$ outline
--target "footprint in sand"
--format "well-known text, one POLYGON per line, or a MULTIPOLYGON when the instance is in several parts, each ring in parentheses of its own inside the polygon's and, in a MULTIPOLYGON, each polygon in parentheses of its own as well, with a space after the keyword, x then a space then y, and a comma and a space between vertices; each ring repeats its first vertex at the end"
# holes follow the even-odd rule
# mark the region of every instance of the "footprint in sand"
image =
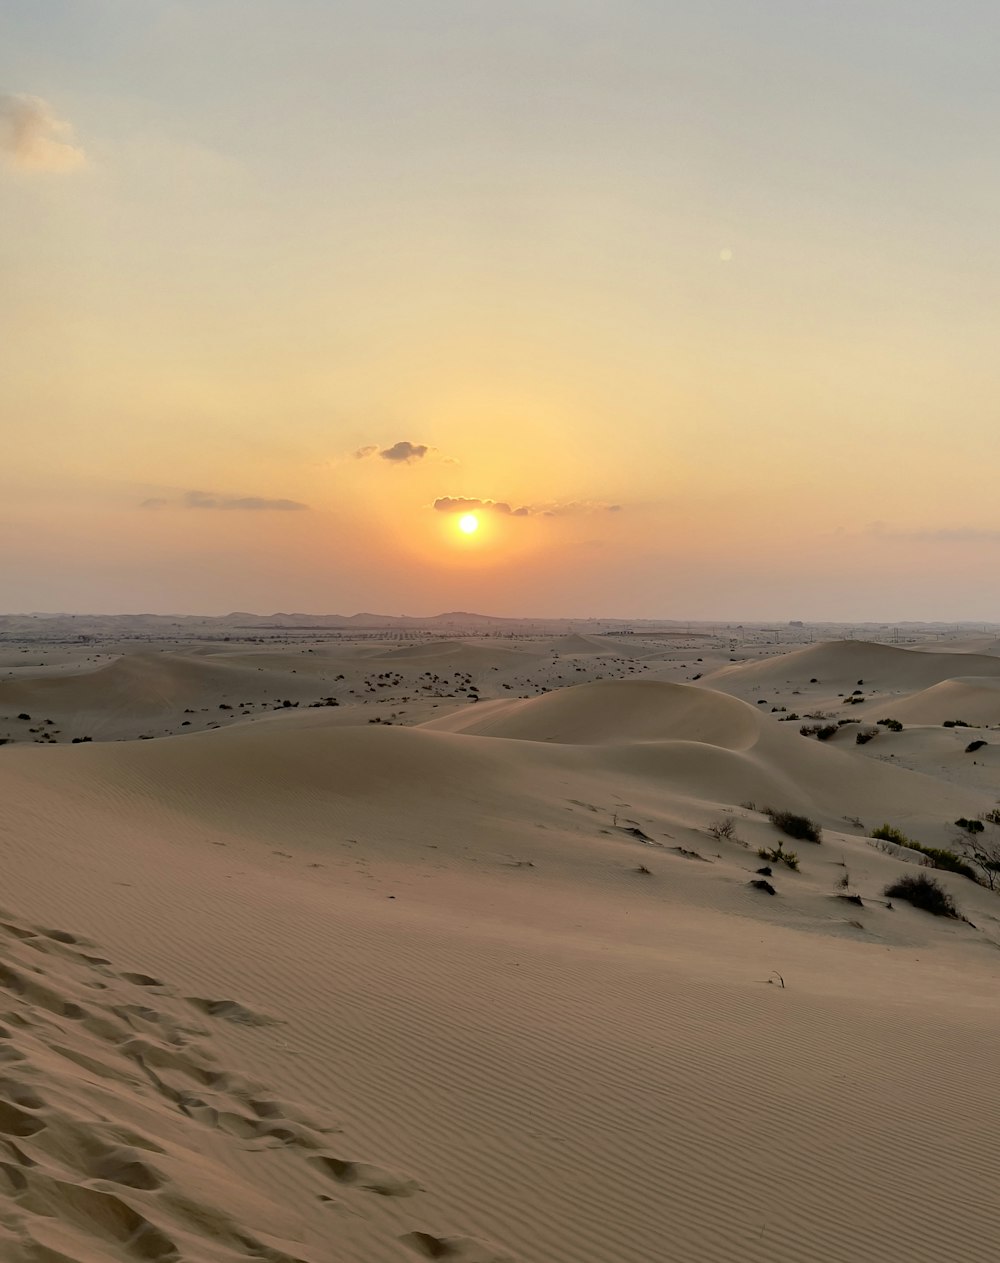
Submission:
POLYGON ((395 1175, 376 1166, 341 1159, 328 1155, 317 1155, 307 1160, 341 1185, 349 1185, 388 1197, 408 1197, 421 1190, 421 1186, 414 1180, 407 1177, 395 1175))
POLYGON ((468 1237, 441 1237, 420 1231, 414 1231, 406 1234, 400 1238, 401 1242, 409 1247, 420 1256, 429 1259, 449 1259, 459 1263, 513 1263, 513 1255, 499 1252, 495 1247, 468 1237))

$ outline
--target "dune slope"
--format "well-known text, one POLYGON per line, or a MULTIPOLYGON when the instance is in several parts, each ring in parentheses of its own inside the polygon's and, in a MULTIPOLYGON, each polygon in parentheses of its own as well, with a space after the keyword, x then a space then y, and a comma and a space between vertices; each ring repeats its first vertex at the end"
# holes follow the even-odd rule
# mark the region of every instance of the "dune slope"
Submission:
POLYGON ((953 873, 939 874, 968 920, 940 920, 881 895, 888 880, 914 868, 851 832, 844 814, 935 823, 992 801, 985 791, 942 783, 848 748, 827 748, 722 692, 646 681, 603 681, 526 699, 478 703, 423 727, 338 727, 323 710, 291 712, 229 729, 153 741, 0 749, 0 851, 4 858, 0 1035, 0 1254, 14 1263, 201 1263, 456 1260, 460 1263, 633 1263, 637 1260, 774 1263, 992 1259, 1000 1221, 994 1194, 1000 1146, 977 1089, 993 1071, 1000 911, 996 896, 953 873), (776 830, 743 800, 776 795, 823 820, 822 844, 798 843, 799 872, 773 864, 773 896, 751 886, 776 830), (727 817, 736 837, 715 836, 708 826, 727 817))

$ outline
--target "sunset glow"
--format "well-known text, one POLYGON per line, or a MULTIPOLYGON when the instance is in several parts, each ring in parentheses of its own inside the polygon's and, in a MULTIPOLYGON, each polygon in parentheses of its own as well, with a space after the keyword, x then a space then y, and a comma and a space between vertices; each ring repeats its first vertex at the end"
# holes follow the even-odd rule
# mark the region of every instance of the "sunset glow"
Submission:
POLYGON ((10 7, 0 23, 0 240, 8 244, 1 298, 4 536, 0 588, 13 609, 156 611, 321 608, 332 592, 342 608, 423 612, 480 605, 497 614, 589 615, 599 610, 712 617, 995 617, 1000 518, 991 484, 1000 451, 994 300, 1000 250, 989 209, 1000 196, 1000 170, 987 159, 1000 117, 989 56, 1000 22, 989 5, 926 6, 912 31, 902 1, 856 8, 856 27, 833 5, 766 5, 748 26, 744 5, 584 4, 544 0, 422 7, 401 1, 149 3, 10 7), (961 494, 961 522, 945 507, 961 494))

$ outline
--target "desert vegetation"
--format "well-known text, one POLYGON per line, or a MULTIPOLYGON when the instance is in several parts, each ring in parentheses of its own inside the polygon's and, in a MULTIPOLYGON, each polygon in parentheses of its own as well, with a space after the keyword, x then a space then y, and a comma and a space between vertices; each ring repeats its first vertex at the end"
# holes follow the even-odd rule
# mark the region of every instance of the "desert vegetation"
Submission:
POLYGON ((937 916, 959 919, 960 914, 952 898, 936 880, 923 874, 901 876, 886 887, 884 893, 887 898, 894 898, 908 902, 913 906, 937 916))
POLYGON ((767 808, 765 813, 775 827, 788 836, 797 839, 817 843, 821 841, 822 829, 816 822, 805 816, 797 814, 787 810, 779 810, 772 808, 767 808))

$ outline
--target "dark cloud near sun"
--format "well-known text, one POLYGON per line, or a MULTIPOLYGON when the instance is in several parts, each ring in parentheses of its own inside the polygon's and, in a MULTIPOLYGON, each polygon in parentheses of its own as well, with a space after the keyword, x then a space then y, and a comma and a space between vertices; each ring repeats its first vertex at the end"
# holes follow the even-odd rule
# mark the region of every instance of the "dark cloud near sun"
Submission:
POLYGON ((377 455, 381 459, 394 464, 411 464, 421 460, 432 450, 428 445, 402 440, 387 448, 382 448, 374 444, 366 445, 353 452, 354 459, 363 460, 377 455))
POLYGON ((584 515, 621 511, 622 505, 579 501, 533 506, 526 505, 514 507, 508 502, 461 497, 441 497, 434 501, 433 507, 436 511, 450 513, 491 512, 509 516, 520 517, 540 516, 549 517, 584 515))
POLYGON ((529 516, 529 511, 527 507, 513 508, 509 503, 475 498, 455 497, 441 497, 434 501, 433 507, 436 511, 461 514, 479 511, 486 511, 515 516, 529 516))
POLYGON ((415 444, 408 441, 399 441, 390 448, 381 450, 379 454, 381 459, 393 462, 409 462, 422 459, 429 451, 428 446, 423 444, 415 444))
POLYGON ((192 490, 173 500, 161 497, 152 497, 141 502, 140 507, 146 509, 158 509, 176 507, 195 510, 248 511, 253 512, 280 512, 308 510, 309 506, 304 503, 289 499, 251 496, 239 497, 225 496, 192 490))

